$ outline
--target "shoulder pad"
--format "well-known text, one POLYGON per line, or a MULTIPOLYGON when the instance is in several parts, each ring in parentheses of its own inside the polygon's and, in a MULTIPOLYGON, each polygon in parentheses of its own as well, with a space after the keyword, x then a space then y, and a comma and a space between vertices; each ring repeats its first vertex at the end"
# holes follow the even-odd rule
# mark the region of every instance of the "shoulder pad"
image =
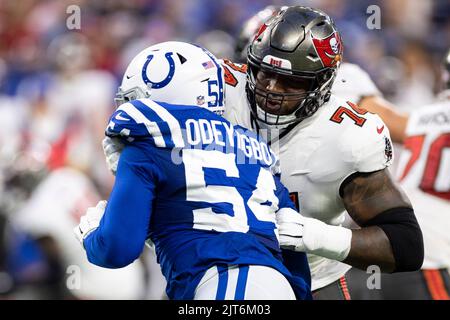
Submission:
POLYGON ((134 139, 151 138, 156 146, 164 148, 183 147, 184 143, 180 125, 178 121, 168 109, 169 105, 153 101, 149 99, 138 99, 121 105, 113 114, 110 118, 109 123, 106 129, 105 134, 112 137, 122 137, 129 142, 133 141, 134 139))
MULTIPOLYGON (((343 154, 344 160, 351 162, 355 172, 371 172, 380 170, 385 168, 392 164, 393 160, 393 149, 389 131, 387 127, 378 115, 369 112, 351 103, 338 108, 347 108, 348 114, 344 112, 342 115, 343 119, 346 123, 339 138, 339 148, 343 154), (356 120, 353 119, 348 115, 354 115, 356 120)), ((337 112, 341 109, 336 109, 337 112)))
POLYGON ((245 64, 236 64, 230 61, 230 60, 225 59, 221 61, 221 65, 224 71, 224 76, 226 85, 233 87, 235 87, 239 84, 243 84, 245 85, 247 69, 247 65, 245 64))

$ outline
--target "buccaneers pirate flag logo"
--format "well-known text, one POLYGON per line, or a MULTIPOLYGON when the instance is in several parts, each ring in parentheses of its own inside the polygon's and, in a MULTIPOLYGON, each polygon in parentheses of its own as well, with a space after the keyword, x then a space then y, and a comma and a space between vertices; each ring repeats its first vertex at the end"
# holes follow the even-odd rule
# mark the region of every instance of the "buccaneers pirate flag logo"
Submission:
POLYGON ((341 39, 338 33, 335 32, 328 37, 324 39, 317 39, 313 38, 312 40, 318 54, 325 68, 326 67, 334 67, 342 61, 343 47, 341 39))

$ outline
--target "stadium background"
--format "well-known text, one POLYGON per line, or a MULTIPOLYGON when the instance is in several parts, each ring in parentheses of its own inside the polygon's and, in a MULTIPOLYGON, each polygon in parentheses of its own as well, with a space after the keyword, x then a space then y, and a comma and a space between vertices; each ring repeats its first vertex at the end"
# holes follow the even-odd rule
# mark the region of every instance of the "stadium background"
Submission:
MULTIPOLYGON (((450 3, 446 0, 361 0, 272 1, 262 0, 184 0, 147 1, 141 0, 117 1, 0 0, 0 298, 119 298, 150 297, 145 286, 137 296, 106 295, 107 289, 77 291, 67 289, 67 277, 73 274, 66 268, 72 255, 65 252, 69 242, 62 244, 64 237, 72 237, 70 228, 89 205, 108 195, 113 181, 105 166, 100 143, 108 115, 114 110, 113 97, 125 67, 133 56, 142 49, 154 43, 169 40, 182 40, 201 44, 220 57, 232 58, 236 39, 243 22, 265 6, 301 4, 322 9, 334 19, 342 35, 344 44, 344 60, 358 64, 369 73, 387 99, 404 111, 410 111, 431 102, 439 89, 440 63, 450 43, 450 3), (368 30, 366 23, 370 15, 365 12, 370 4, 381 7, 381 30, 368 30), (71 14, 65 11, 72 4, 81 8, 81 30, 68 30, 66 23, 71 14), (65 168, 72 168, 72 172, 48 179, 65 168), (46 219, 61 221, 47 229, 46 219), (49 195, 36 197, 37 190, 49 195), (57 220, 50 212, 62 215, 57 220), (70 184, 75 191, 63 189, 70 184), (46 180, 49 187, 41 187, 46 180)), ((142 272, 145 279, 152 277, 148 272, 142 272)))

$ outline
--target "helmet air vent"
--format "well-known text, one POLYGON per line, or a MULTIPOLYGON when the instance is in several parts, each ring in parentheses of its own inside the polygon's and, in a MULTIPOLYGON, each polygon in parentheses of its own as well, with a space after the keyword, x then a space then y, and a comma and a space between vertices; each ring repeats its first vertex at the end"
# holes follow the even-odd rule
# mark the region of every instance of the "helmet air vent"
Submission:
POLYGON ((177 54, 177 55, 182 65, 183 64, 188 60, 185 58, 185 57, 178 53, 177 54))

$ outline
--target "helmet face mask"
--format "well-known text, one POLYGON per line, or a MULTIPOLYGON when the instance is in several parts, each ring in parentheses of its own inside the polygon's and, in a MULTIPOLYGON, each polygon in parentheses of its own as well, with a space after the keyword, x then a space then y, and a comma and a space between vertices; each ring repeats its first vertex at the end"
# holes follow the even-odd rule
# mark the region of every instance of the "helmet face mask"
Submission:
POLYGON ((114 99, 116 106, 117 107, 118 107, 124 103, 134 100, 144 98, 148 98, 151 96, 150 91, 151 87, 150 86, 148 91, 144 91, 141 87, 133 87, 124 92, 121 87, 119 87, 115 97, 114 99))
POLYGON ((253 115, 258 120, 266 124, 280 126, 297 123, 312 115, 329 99, 332 85, 334 81, 337 69, 342 59, 342 42, 333 22, 327 15, 320 11, 305 7, 295 6, 282 11, 261 27, 248 50, 248 70, 247 95, 253 115))
POLYGON ((253 115, 259 120, 269 125, 282 126, 300 122, 314 114, 320 106, 328 100, 331 93, 330 90, 336 74, 326 69, 318 73, 305 72, 301 75, 289 75, 282 72, 277 73, 270 67, 260 67, 249 60, 249 65, 247 79, 247 96, 250 103, 253 115), (286 89, 282 91, 273 91, 265 87, 265 83, 271 81, 277 78, 282 78, 281 82, 286 84, 290 83, 289 87, 280 85, 286 89), (263 73, 267 74, 267 79, 263 80, 257 75, 263 73), (321 93, 326 91, 326 95, 321 93), (297 90, 293 89, 298 86, 297 90))

